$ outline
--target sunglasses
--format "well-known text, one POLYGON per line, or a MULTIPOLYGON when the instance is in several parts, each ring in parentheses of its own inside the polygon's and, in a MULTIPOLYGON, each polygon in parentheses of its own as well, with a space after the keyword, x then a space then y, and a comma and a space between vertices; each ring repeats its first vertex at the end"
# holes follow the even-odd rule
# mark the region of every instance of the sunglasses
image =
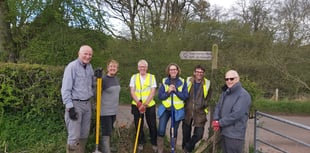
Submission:
POLYGON ((236 78, 225 78, 225 81, 229 81, 228 80, 232 81, 236 78))

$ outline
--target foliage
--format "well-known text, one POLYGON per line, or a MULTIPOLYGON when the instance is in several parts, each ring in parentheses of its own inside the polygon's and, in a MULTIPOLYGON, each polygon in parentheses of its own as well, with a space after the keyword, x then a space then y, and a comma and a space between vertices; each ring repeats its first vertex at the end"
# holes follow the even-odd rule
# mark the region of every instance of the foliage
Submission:
POLYGON ((37 115, 30 117, 26 117, 23 113, 14 114, 12 113, 7 113, 3 115, 0 119, 0 136, 1 138, 0 143, 4 144, 2 147, 0 144, 0 152, 5 149, 9 152, 15 153, 20 152, 34 152, 32 153, 47 152, 60 153, 65 151, 64 147, 60 147, 65 145, 66 135, 63 119, 62 121, 62 112, 57 114, 53 113, 43 116, 37 115))
POLYGON ((17 64, 5 63, 0 63, 1 66, 0 71, 1 76, 0 79, 0 111, 1 115, 0 120, 0 135, 1 139, 0 144, 1 151, 6 149, 10 152, 20 152, 24 151, 35 152, 64 152, 64 149, 57 148, 64 143, 65 129, 63 121, 63 108, 60 96, 60 85, 63 68, 61 67, 50 67, 42 65, 17 64))
POLYGON ((36 116, 38 115, 43 116, 49 113, 54 113, 58 112, 59 102, 61 102, 60 95, 60 87, 61 75, 60 70, 63 68, 57 67, 49 67, 41 65, 15 64, 5 63, 0 63, 1 65, 0 72, 1 76, 0 83, 1 86, 0 91, 0 105, 0 109, 5 112, 11 112, 24 113, 27 117, 36 116))
MULTIPOLYGON (((6 6, 7 7, 0 7, 0 12, 5 12, 0 14, 0 33, 6 35, 4 42, 6 43, 0 43, 0 52, 3 53, 0 57, 5 61, 17 62, 21 58, 20 53, 22 50, 33 49, 39 49, 38 55, 39 54, 43 53, 38 63, 42 64, 43 62, 44 56, 49 56, 46 54, 52 54, 51 56, 57 55, 57 53, 67 51, 64 49, 75 50, 69 45, 75 45, 74 43, 78 43, 80 45, 86 43, 92 44, 94 39, 90 40, 88 39, 94 37, 102 42, 92 46, 96 48, 96 47, 103 43, 102 39, 103 31, 108 28, 105 21, 105 11, 100 8, 100 2, 78 1, 80 0, 67 1, 55 0, 51 1, 33 0, 22 0, 16 1, 10 0, 1 1, 1 5, 6 6), (80 30, 72 31, 68 29, 82 29, 83 34, 79 35, 80 30), (29 47, 29 43, 36 46, 29 47), (98 31, 95 35, 92 31, 98 31), (44 45, 41 49, 40 45, 44 45), (70 48, 66 48, 68 44, 70 48), (70 41, 74 40, 72 44, 70 41)), ((33 61, 30 57, 30 62, 34 62, 33 61)))
POLYGON ((57 25, 50 24, 41 34, 30 41, 27 48, 22 50, 20 54, 21 54, 20 62, 35 63, 39 64, 58 65, 65 65, 69 63, 73 59, 77 58, 77 54, 80 46, 85 44, 89 45, 93 48, 94 52, 94 62, 100 62, 101 59, 95 57, 103 51, 106 41, 108 37, 100 32, 91 30, 70 28, 57 25), (56 29, 53 27, 59 27, 56 29))
MULTIPOLYGON (((242 14, 242 12, 234 12, 239 16, 220 21, 213 13, 200 14, 202 20, 198 20, 194 17, 199 16, 199 11, 184 7, 183 4, 193 6, 192 2, 181 2, 181 10, 189 9, 188 14, 183 11, 174 13, 178 14, 177 18, 184 16, 183 20, 164 22, 170 26, 178 27, 174 30, 169 30, 157 23, 152 8, 145 8, 136 11, 146 11, 145 14, 139 14, 133 18, 141 17, 138 25, 130 25, 138 28, 130 30, 137 31, 141 30, 139 40, 129 40, 112 38, 103 33, 104 23, 101 28, 97 24, 99 20, 103 22, 102 10, 99 10, 98 19, 94 17, 96 13, 94 4, 86 2, 76 3, 65 1, 51 1, 36 3, 30 1, 22 5, 24 1, 7 1, 11 9, 9 17, 12 24, 13 48, 8 51, 14 52, 18 49, 18 63, 32 63, 64 66, 76 57, 79 47, 83 44, 90 44, 94 50, 94 54, 92 62, 94 67, 103 67, 108 59, 113 58, 120 62, 119 76, 121 80, 121 85, 125 92, 131 75, 136 72, 136 62, 143 57, 149 62, 149 71, 155 75, 158 83, 165 75, 164 69, 169 63, 174 62, 180 65, 183 71, 181 77, 186 77, 192 74, 192 69, 197 63, 205 66, 207 70, 206 76, 213 79, 221 76, 212 76, 211 61, 180 60, 179 55, 180 51, 211 50, 213 44, 218 44, 219 48, 218 68, 235 69, 250 80, 255 82, 258 88, 263 89, 264 97, 271 98, 276 88, 280 89, 280 98, 293 98, 309 95, 310 91, 308 74, 306 70, 309 66, 308 53, 309 47, 306 38, 304 33, 297 42, 292 44, 280 39, 277 33, 279 29, 274 27, 269 20, 272 16, 269 4, 254 2, 235 10, 244 9, 244 13, 248 12, 249 14, 242 14), (256 19, 263 19, 256 23, 252 23, 256 19), (81 10, 82 6, 86 6, 85 10, 81 10), (158 25, 162 30, 155 29, 158 25), (22 17, 19 21, 17 16, 22 17), (89 19, 84 16, 91 16, 89 19), (150 25, 147 23, 155 23, 150 25), (93 10, 93 12, 86 11, 93 10)), ((295 17, 301 21, 307 18, 304 8, 298 5, 298 9, 302 13, 295 17)), ((295 37, 299 30, 295 30, 290 37, 295 37)), ((202 9, 208 11, 210 7, 206 4, 202 9)), ((280 7, 283 12, 290 8, 280 7)), ((117 3, 117 7, 121 4, 111 0, 111 4, 117 3)), ((277 25, 283 27, 282 31, 286 30, 285 25, 277 25)), ((158 12, 158 16, 168 12, 158 12)), ((141 8, 146 6, 134 3, 141 8)), ((217 82, 217 89, 222 82, 217 82)), ((101 9, 101 5, 95 5, 101 9)), ((196 5, 192 9, 198 9, 196 5)), ((118 12, 126 14, 130 12, 118 12)), ((294 42, 298 39, 292 38, 294 42)), ((298 27, 303 27, 296 23, 298 27)), ((284 18, 282 15, 279 19, 284 18)))

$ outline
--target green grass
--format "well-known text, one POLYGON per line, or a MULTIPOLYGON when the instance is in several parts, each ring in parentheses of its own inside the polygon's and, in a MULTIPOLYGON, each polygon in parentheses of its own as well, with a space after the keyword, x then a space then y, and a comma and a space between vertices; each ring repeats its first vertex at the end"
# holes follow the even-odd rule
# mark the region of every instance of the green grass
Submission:
POLYGON ((30 152, 34 153, 45 152, 58 153, 65 152, 64 148, 65 144, 66 137, 66 133, 63 121, 59 120, 55 120, 52 118, 43 118, 37 117, 27 118, 19 114, 18 115, 8 114, 4 114, 0 119, 0 138, 1 136, 0 143, 0 152, 4 152, 6 151, 11 153, 24 152, 30 152), (58 146, 64 146, 61 148, 58 146))
POLYGON ((254 103, 254 109, 255 109, 262 112, 274 114, 293 115, 310 115, 310 101, 305 102, 291 101, 275 101, 267 100, 263 99, 265 100, 259 100, 255 102, 254 103))

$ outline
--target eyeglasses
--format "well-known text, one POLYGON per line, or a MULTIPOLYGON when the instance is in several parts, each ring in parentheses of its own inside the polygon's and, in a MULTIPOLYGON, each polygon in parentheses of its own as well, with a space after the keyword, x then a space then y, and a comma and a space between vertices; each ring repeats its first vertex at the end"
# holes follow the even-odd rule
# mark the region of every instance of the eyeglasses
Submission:
POLYGON ((177 71, 177 69, 169 69, 169 71, 177 71))
POLYGON ((200 74, 204 73, 204 71, 195 71, 195 73, 199 73, 200 74))
POLYGON ((236 78, 225 78, 225 81, 229 81, 228 80, 232 81, 236 78))

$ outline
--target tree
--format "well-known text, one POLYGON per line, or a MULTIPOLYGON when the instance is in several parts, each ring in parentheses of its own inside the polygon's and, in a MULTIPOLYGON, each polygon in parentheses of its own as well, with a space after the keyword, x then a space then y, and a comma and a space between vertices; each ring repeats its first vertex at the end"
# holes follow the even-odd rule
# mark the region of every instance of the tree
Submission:
POLYGON ((286 42, 288 46, 296 46, 305 45, 310 43, 310 23, 309 25, 310 19, 310 4, 309 0, 286 0, 284 1, 278 5, 276 12, 277 16, 275 18, 276 22, 277 36, 276 38, 280 41, 282 41, 286 42))
POLYGON ((272 9, 274 6, 274 0, 250 0, 252 1, 246 0, 241 0, 237 1, 237 6, 239 6, 239 8, 236 8, 236 10, 235 14, 239 17, 240 17, 242 22, 245 24, 249 24, 254 32, 258 31, 259 30, 263 30, 269 26, 270 26, 272 20, 271 12, 272 14, 272 9))
POLYGON ((166 33, 184 30, 186 24, 196 17, 201 18, 197 20, 204 20, 208 18, 207 12, 210 5, 206 0, 197 0, 199 1, 191 0, 157 0, 159 1, 151 0, 111 0, 105 0, 105 2, 111 11, 111 16, 125 24, 129 30, 130 36, 132 41, 147 39, 151 39, 156 38, 158 34, 162 33, 166 33))
POLYGON ((114 13, 118 14, 112 17, 122 21, 129 29, 130 30, 131 40, 135 41, 137 40, 136 31, 136 15, 137 15, 139 10, 141 7, 141 5, 139 1, 137 0, 105 0, 106 3, 114 13))
POLYGON ((208 14, 210 7, 210 3, 204 0, 198 0, 197 2, 193 2, 193 17, 197 18, 199 22, 205 21, 210 19, 210 15, 208 14))
MULTIPOLYGON (((52 28, 67 29, 68 27, 73 28, 89 29, 90 31, 94 30, 104 32, 108 27, 105 22, 104 18, 105 14, 104 10, 98 8, 102 5, 96 0, 87 1, 79 0, 40 0, 22 0, 18 1, 12 0, 0 0, 1 5, 0 8, 1 13, 0 16, 0 27, 1 37, 0 35, 1 43, 0 52, 3 53, 3 61, 10 61, 17 62, 20 58, 20 53, 30 47, 28 43, 32 42, 42 34, 52 28)), ((50 51, 48 50, 43 50, 43 52, 49 52, 53 53, 55 50, 50 51)), ((46 41, 50 39, 45 37, 46 41)), ((66 47, 59 47, 63 49, 66 47)), ((61 46, 57 44, 56 46, 61 46)))
POLYGON ((0 0, 0 56, 1 60, 13 62, 15 62, 16 58, 16 52, 13 47, 12 38, 12 36, 10 32, 9 13, 8 1, 6 0, 0 0), (12 51, 9 50, 13 49, 12 50, 12 51))

